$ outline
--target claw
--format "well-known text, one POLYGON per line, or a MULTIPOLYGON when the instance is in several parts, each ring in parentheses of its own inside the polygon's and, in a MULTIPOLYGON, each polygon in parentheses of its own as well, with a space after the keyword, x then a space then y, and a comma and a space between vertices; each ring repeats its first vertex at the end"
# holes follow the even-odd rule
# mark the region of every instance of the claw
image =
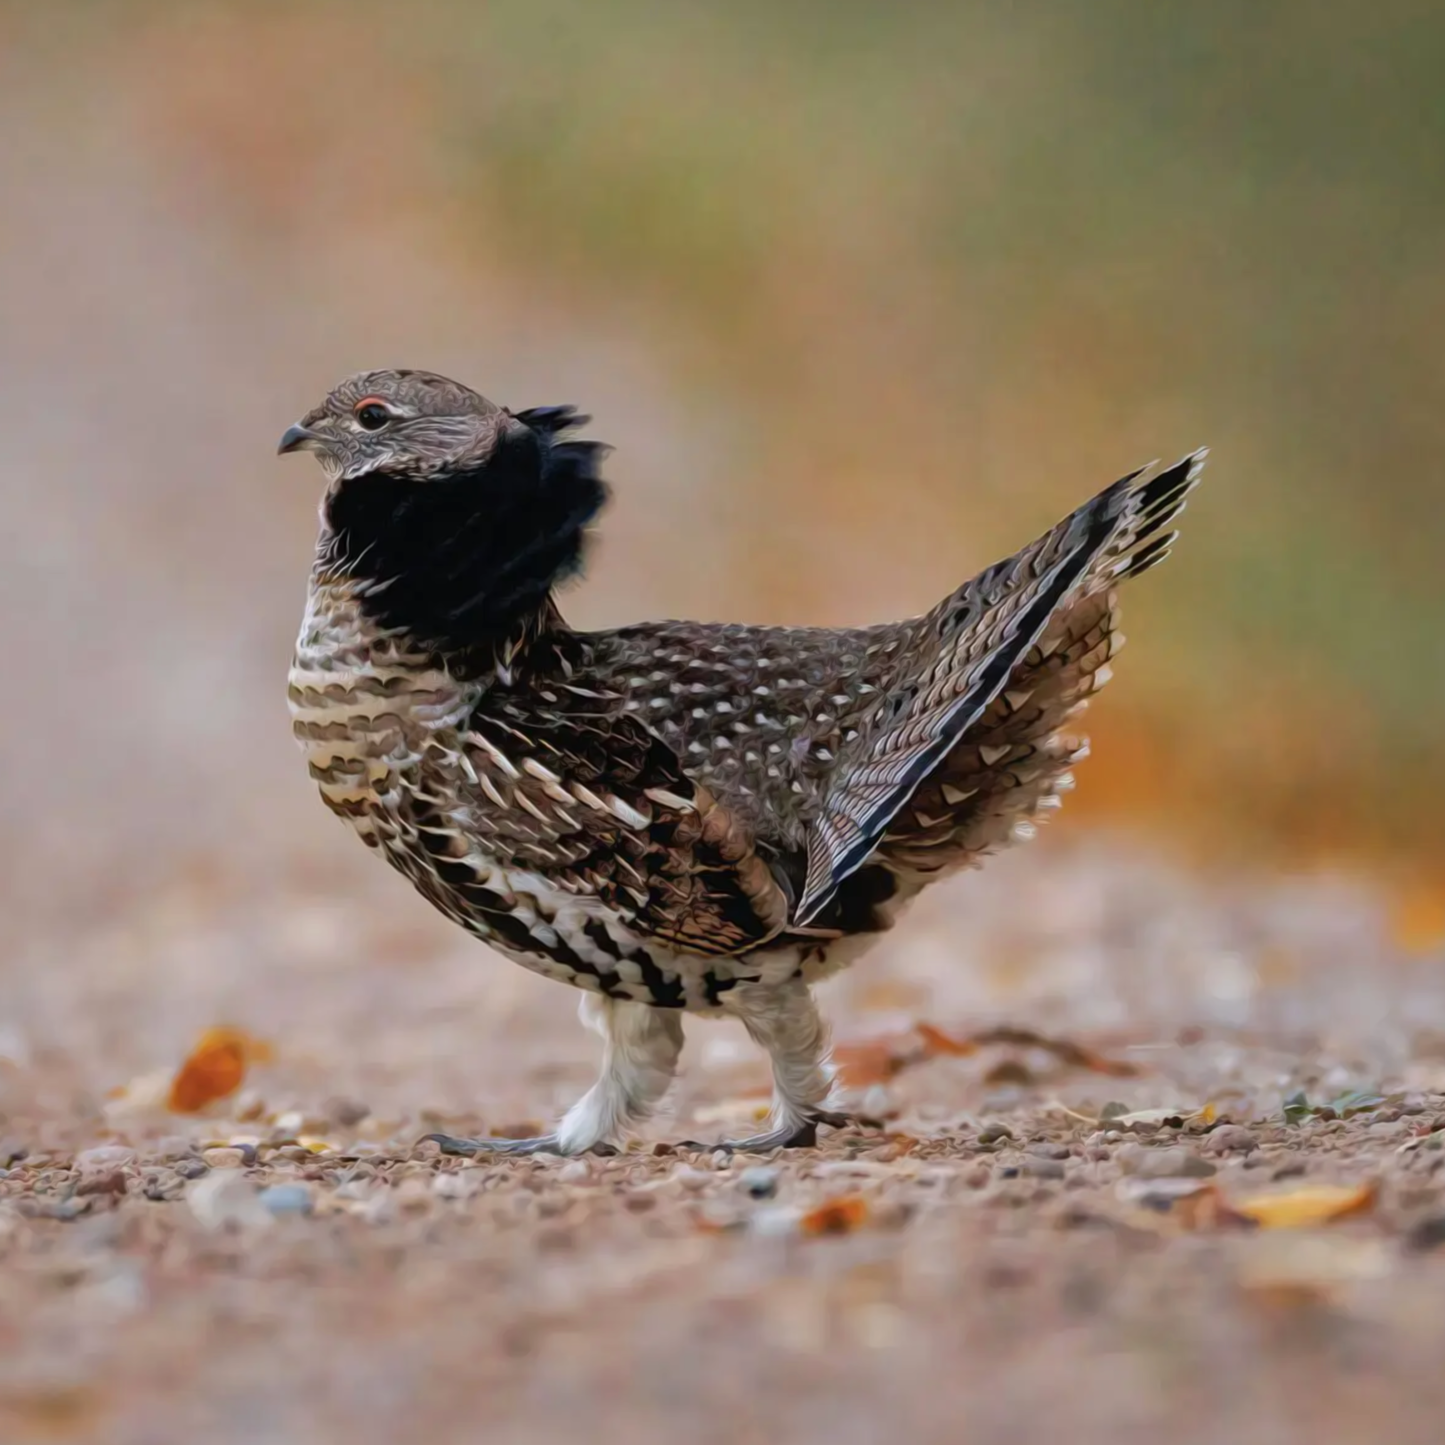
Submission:
POLYGON ((470 1157, 487 1153, 524 1155, 541 1152, 562 1153, 557 1136, 553 1135, 519 1139, 485 1138, 471 1139, 433 1133, 425 1136, 417 1143, 434 1142, 443 1154, 455 1156, 470 1157))
MULTIPOLYGON (((538 1153, 566 1154, 557 1134, 520 1139, 492 1138, 469 1139, 437 1133, 422 1136, 418 1143, 434 1142, 443 1154, 465 1157, 488 1153, 522 1155, 538 1153)), ((607 1142, 598 1142, 587 1149, 573 1152, 590 1154, 602 1157, 614 1157, 622 1151, 607 1142)))
POLYGON ((820 1124, 835 1128, 854 1126, 869 1128, 882 1128, 882 1122, 867 1117, 819 1109, 814 1111, 804 1122, 790 1127, 786 1126, 742 1139, 703 1143, 691 1140, 681 1141, 676 1147, 714 1153, 763 1153, 782 1148, 814 1148, 817 1144, 817 1129, 820 1124))

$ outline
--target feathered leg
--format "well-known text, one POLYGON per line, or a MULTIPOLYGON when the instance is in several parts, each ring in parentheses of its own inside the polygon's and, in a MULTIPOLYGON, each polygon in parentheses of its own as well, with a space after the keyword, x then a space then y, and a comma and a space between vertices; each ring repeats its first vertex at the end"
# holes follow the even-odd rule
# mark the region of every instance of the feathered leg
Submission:
POLYGON ((775 1085, 770 1129, 762 1133, 739 1140, 692 1147, 741 1152, 764 1152, 781 1147, 813 1147, 819 1123, 837 1126, 853 1122, 848 1116, 825 1109, 835 1075, 829 1060, 829 1032, 807 985, 796 979, 780 986, 740 986, 726 996, 725 1008, 739 1017, 751 1038, 769 1053, 775 1085))
POLYGON ((684 1041, 679 1012, 587 993, 578 1012, 585 1025, 602 1035, 605 1044, 600 1078, 566 1114, 553 1134, 525 1139, 465 1139, 434 1133, 424 1138, 438 1144, 443 1153, 469 1156, 487 1152, 518 1154, 543 1152, 574 1155, 615 1146, 631 1127, 648 1116, 665 1095, 673 1079, 684 1041))

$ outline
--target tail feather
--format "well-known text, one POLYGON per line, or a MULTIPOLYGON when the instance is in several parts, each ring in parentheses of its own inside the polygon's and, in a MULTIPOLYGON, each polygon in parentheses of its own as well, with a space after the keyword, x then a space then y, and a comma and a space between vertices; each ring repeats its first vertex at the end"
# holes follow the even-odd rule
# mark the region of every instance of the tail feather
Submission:
MULTIPOLYGON (((1061 712, 1107 681, 1113 614, 1112 588, 1118 580, 1143 573, 1164 558, 1176 534, 1162 530, 1182 510, 1187 494, 1197 484, 1206 454, 1203 448, 1154 476, 1152 466, 1130 474, 1107 488, 1021 552, 981 573, 918 622, 903 671, 894 678, 873 722, 842 769, 809 838, 807 878, 793 921, 805 924, 825 907, 842 881, 875 853, 892 827, 899 813, 931 777, 943 784, 940 768, 992 709, 1008 721, 1009 742, 977 749, 984 774, 1019 744, 1029 749, 1059 727, 1061 712), (1045 666, 1048 654, 1035 646, 1052 628, 1095 596, 1104 610, 1099 646, 1069 660, 1057 693, 1027 727, 1006 690, 1019 670, 1029 673, 1024 695, 1045 666)), ((950 775, 938 801, 928 791, 923 832, 959 838, 948 815, 978 791, 979 777, 960 787, 950 775)), ((919 820, 911 817, 903 832, 912 834, 919 820)))

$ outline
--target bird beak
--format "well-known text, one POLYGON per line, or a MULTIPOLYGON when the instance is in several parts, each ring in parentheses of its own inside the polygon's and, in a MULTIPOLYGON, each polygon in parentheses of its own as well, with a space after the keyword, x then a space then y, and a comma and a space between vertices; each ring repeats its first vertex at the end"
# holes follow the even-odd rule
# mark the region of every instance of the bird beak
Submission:
POLYGON ((288 427, 281 437, 277 450, 278 456, 315 446, 322 440, 320 436, 298 423, 288 427))

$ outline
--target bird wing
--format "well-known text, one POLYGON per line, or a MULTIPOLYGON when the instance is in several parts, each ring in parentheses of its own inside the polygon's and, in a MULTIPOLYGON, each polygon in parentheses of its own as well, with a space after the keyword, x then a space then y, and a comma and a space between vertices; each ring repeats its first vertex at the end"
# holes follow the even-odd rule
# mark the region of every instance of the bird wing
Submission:
POLYGON ((841 883, 874 853, 894 817, 994 702, 1060 609, 1162 561, 1175 534, 1160 530, 1183 508, 1185 495, 1196 483, 1206 453, 1199 451, 1142 484, 1149 467, 1121 478, 1026 548, 975 577, 918 622, 908 645, 915 661, 903 669, 840 765, 808 838, 806 880, 792 921, 805 926, 829 903, 841 883))
POLYGON ((783 929, 789 900, 756 845, 752 831, 698 782, 685 775, 675 751, 627 713, 578 713, 521 699, 511 702, 493 700, 467 724, 459 763, 468 805, 431 828, 428 844, 442 878, 485 911, 519 874, 543 880, 552 890, 595 902, 628 932, 692 954, 728 956, 755 947, 783 929))

